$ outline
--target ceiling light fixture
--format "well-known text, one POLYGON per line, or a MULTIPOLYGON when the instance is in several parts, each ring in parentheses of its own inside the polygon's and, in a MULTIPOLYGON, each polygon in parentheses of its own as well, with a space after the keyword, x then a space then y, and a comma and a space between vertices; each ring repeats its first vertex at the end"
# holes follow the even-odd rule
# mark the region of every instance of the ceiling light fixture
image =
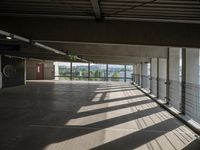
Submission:
POLYGON ((6 39, 11 40, 13 38, 10 36, 6 36, 6 39))

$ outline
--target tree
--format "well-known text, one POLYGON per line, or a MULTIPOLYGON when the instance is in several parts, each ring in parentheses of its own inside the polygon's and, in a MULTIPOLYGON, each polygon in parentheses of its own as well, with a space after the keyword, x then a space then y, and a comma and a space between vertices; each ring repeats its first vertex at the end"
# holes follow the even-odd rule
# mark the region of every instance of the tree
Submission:
POLYGON ((115 72, 114 72, 112 76, 112 81, 119 81, 119 73, 115 72))

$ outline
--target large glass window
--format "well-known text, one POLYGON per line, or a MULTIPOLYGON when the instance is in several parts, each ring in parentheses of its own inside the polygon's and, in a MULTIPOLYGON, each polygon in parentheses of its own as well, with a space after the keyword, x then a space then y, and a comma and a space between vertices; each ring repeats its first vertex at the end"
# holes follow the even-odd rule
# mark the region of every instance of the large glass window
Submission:
POLYGON ((90 80, 95 81, 106 81, 106 64, 90 64, 90 80))
POLYGON ((73 80, 88 80, 88 63, 72 63, 72 76, 73 80))
POLYGON ((56 62, 55 64, 54 62, 55 68, 55 77, 56 75, 55 79, 58 80, 66 80, 70 79, 70 63, 68 62, 56 62))
POLYGON ((126 81, 131 82, 132 81, 133 73, 133 65, 126 65, 126 81))
POLYGON ((124 65, 110 65, 109 63, 108 68, 108 80, 111 81, 124 81, 124 77, 125 75, 124 72, 125 74, 125 69, 124 65))
POLYGON ((54 62, 55 70, 55 79, 58 80, 67 80, 72 78, 74 80, 88 80, 88 79, 92 81, 107 81, 108 78, 108 81, 119 81, 124 82, 126 78, 126 81, 132 81, 133 65, 126 65, 126 77, 125 76, 125 65, 120 65, 108 64, 108 73, 107 70, 107 64, 95 64, 91 63, 89 67, 88 65, 90 64, 86 63, 80 63, 70 62, 54 62), (71 66, 72 64, 72 68, 70 68, 71 66), (90 72, 89 70, 90 68, 90 72))

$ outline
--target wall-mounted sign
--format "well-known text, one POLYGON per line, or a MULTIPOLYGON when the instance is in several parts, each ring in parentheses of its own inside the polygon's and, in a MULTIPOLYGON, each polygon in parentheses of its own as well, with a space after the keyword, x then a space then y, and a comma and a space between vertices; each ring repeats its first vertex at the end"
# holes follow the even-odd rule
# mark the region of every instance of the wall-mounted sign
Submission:
POLYGON ((0 44, 0 52, 3 51, 19 51, 20 49, 20 45, 6 44, 0 44))

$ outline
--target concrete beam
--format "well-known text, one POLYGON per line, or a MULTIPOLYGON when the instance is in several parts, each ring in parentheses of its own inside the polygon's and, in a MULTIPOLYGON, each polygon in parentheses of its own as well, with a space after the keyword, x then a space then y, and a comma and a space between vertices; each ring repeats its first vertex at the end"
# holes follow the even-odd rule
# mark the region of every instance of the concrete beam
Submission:
POLYGON ((154 57, 166 58, 167 56, 167 47, 155 46, 147 46, 135 45, 115 44, 111 44, 93 43, 73 42, 41 42, 49 46, 53 47, 57 49, 65 50, 66 51, 70 54, 86 56, 92 55, 99 56, 114 56, 133 57, 145 57, 149 58, 154 57))
POLYGON ((48 17, 44 18, 40 17, 5 17, 1 16, 0 19, 1 20, 0 29, 25 37, 35 40, 62 41, 80 42, 101 43, 124 44, 149 45, 169 46, 180 47, 200 47, 199 37, 200 31, 199 24, 170 23, 166 23, 134 21, 107 20, 100 22, 96 22, 92 20, 81 19, 77 20, 62 18, 53 18, 48 17))

